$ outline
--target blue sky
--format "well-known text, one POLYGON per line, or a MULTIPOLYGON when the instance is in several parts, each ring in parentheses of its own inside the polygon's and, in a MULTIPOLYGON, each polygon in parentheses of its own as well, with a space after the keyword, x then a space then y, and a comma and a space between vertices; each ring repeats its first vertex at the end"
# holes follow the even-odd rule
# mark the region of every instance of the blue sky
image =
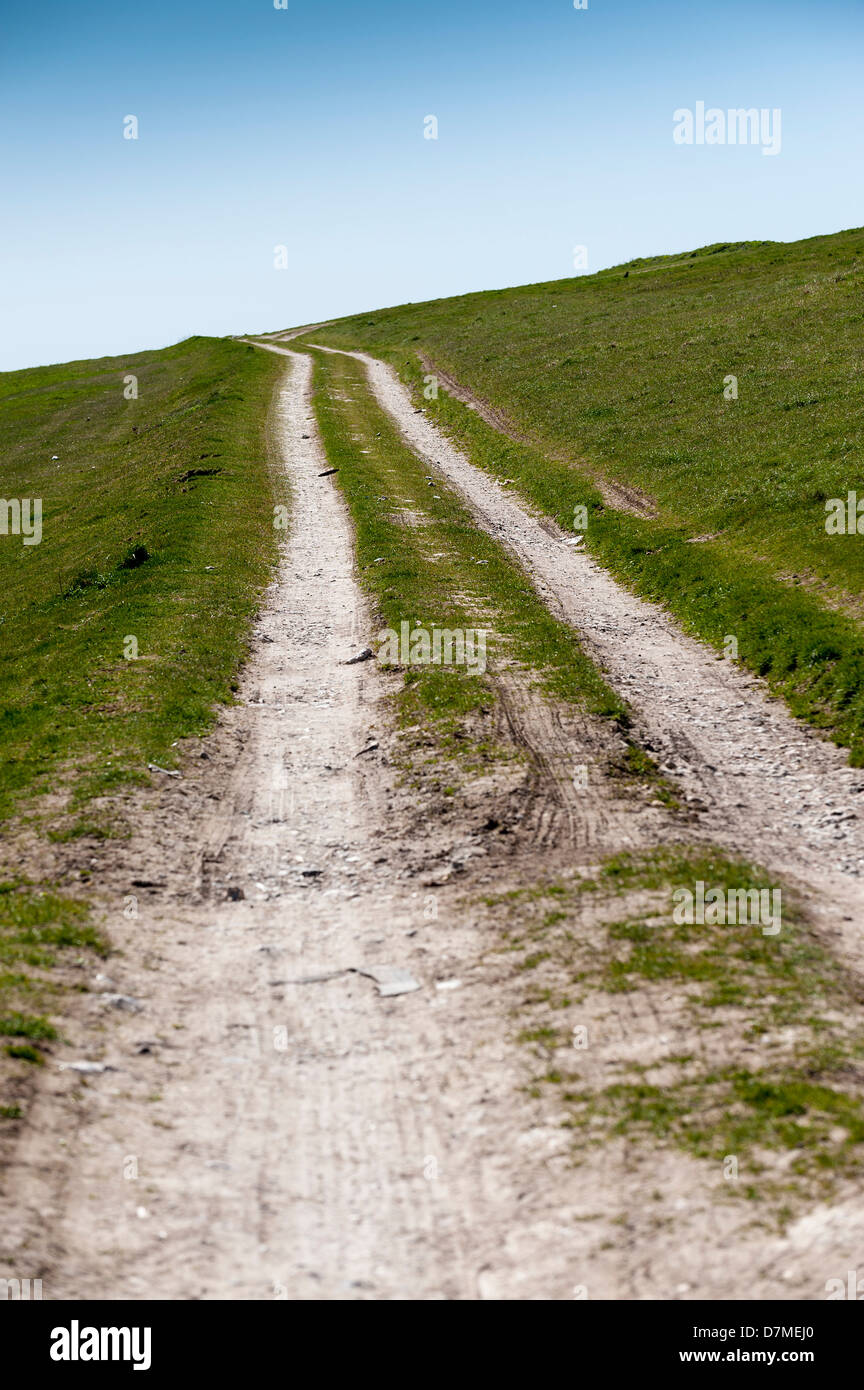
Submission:
POLYGON ((288 0, 284 10, 267 0, 152 0, 140 5, 49 0, 4 15, 0 75, 0 252, 3 264, 0 369, 159 347, 186 336, 274 329, 395 303, 572 275, 574 245, 586 245, 591 271, 637 256, 741 238, 792 239, 862 225, 863 8, 859 0, 731 0, 720 6, 692 0, 588 0, 588 10, 574 10, 572 0, 288 0), (769 158, 756 146, 679 146, 673 142, 673 112, 701 101, 710 106, 782 109, 782 150, 769 158), (138 116, 139 139, 122 138, 126 115, 138 116), (438 140, 422 138, 427 115, 438 117, 438 140), (275 246, 288 247, 288 267, 274 269, 275 246))

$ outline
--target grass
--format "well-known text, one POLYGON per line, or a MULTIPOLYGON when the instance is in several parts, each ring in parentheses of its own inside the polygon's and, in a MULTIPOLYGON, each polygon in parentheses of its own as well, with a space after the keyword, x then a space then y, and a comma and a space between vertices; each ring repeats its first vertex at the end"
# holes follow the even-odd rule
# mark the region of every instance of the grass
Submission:
POLYGON ((462 726, 466 718, 486 719, 498 697, 490 674, 512 665, 531 672, 549 695, 576 703, 582 708, 626 722, 626 708, 607 686, 569 628, 551 617, 520 569, 497 543, 480 530, 456 494, 440 479, 431 480, 423 463, 409 450, 372 396, 361 363, 339 355, 315 354, 315 408, 330 467, 339 469, 337 478, 353 519, 360 577, 383 627, 399 634, 403 621, 427 629, 490 630, 486 653, 488 673, 471 673, 466 665, 427 662, 402 666, 403 684, 398 699, 400 724, 434 730, 462 760, 489 751, 479 739, 466 740, 462 726))
POLYGON ((754 1157, 757 1150, 787 1151, 790 1159, 784 1192, 771 1191, 770 1196, 784 1198, 804 1185, 826 1194, 831 1174, 843 1170, 861 1173, 864 1124, 860 1096, 846 1094, 829 1086, 814 1083, 801 1073, 779 1078, 771 1071, 746 1072, 730 1066, 668 1087, 628 1083, 609 1086, 599 1096, 583 1097, 571 1095, 564 1098, 582 1103, 575 1125, 584 1126, 594 1118, 607 1119, 610 1133, 634 1138, 639 1134, 674 1143, 699 1158, 721 1163, 728 1155, 745 1160, 749 1182, 742 1194, 760 1200, 759 1178, 768 1165, 754 1157))
MULTIPOLYGON (((195 337, 166 350, 0 374, 5 499, 42 499, 42 539, 27 546, 21 534, 0 534, 0 731, 4 755, 0 769, 0 821, 19 816, 56 843, 129 836, 130 827, 111 803, 112 794, 149 782, 148 763, 175 767, 177 741, 210 729, 218 703, 231 701, 252 621, 276 551, 273 503, 286 500, 269 467, 265 430, 272 389, 282 363, 244 344, 195 337)), ((109 948, 86 902, 70 898, 53 884, 0 883, 0 1036, 4 1083, 13 1088, 59 1036, 51 1015, 63 1010, 62 993, 109 948)), ((20 1118, 21 1105, 3 1103, 0 1119, 20 1118)))
POLYGON ((687 629, 719 648, 734 636, 739 659, 770 682, 797 714, 829 732, 859 766, 864 760, 864 549, 856 535, 827 535, 825 502, 856 489, 864 434, 860 349, 864 276, 864 231, 855 230, 795 243, 744 243, 637 261, 596 275, 377 311, 314 330, 315 341, 368 350, 391 360, 417 390, 419 403, 488 470, 512 480, 527 499, 571 529, 577 505, 588 508, 586 545, 620 578, 646 596, 663 602, 687 629), (518 439, 499 434, 444 391, 427 403, 418 396, 422 378, 438 366, 511 419, 518 439), (646 519, 604 506, 597 483, 601 478, 637 487, 656 503, 657 517, 646 519), (726 377, 737 377, 737 400, 724 397, 726 377))
POLYGON ((697 883, 737 890, 777 888, 759 869, 713 848, 681 845, 608 858, 592 875, 487 898, 499 924, 502 950, 519 952, 522 967, 540 975, 521 1002, 517 1037, 543 1058, 544 1068, 534 1085, 535 1094, 552 1085, 565 1105, 577 1155, 616 1136, 636 1143, 671 1145, 718 1165, 730 1155, 738 1158, 746 1178, 729 1189, 777 1211, 795 1195, 826 1196, 837 1178, 864 1173, 864 994, 859 983, 824 949, 785 890, 780 934, 764 936, 758 924, 678 924, 673 913, 675 889, 697 883), (649 1049, 649 1062, 603 1058, 588 1027, 585 1050, 574 1050, 565 1020, 603 1017, 602 1038, 613 1039, 617 995, 633 995, 655 1023, 659 1008, 667 1046, 662 1056, 649 1049))
MULTIPOLYGON (((56 964, 60 953, 67 949, 84 950, 103 956, 108 953, 104 937, 91 920, 91 910, 87 903, 31 884, 7 882, 0 884, 0 964, 12 963, 45 970, 56 964)), ((14 987, 16 977, 11 978, 14 987)))
MULTIPOLYGON (((4 752, 0 783, 0 815, 7 816, 26 800, 60 790, 74 813, 93 797, 148 779, 147 762, 174 766, 173 743, 210 727, 216 703, 229 700, 251 621, 275 551, 272 487, 263 432, 278 361, 249 347, 215 339, 194 338, 160 352, 0 374, 5 497, 43 499, 42 543, 26 547, 20 535, 0 535, 0 584, 5 598, 0 626, 0 723, 4 752), (138 399, 124 399, 124 379, 136 376, 138 399)), ((123 833, 123 826, 83 816, 56 831, 60 836, 123 833)))
MULTIPOLYGON (((86 902, 27 882, 0 882, 0 1036, 3 1052, 12 1062, 41 1065, 45 1046, 59 1039, 58 1030, 46 1014, 55 1007, 60 990, 55 973, 64 970, 68 979, 79 966, 108 954, 108 942, 92 920, 91 908, 86 902)), ((20 1105, 0 1105, 0 1118, 20 1119, 20 1105)), ((14 1082, 14 1070, 3 1079, 14 1082)))
POLYGON ((42 1041, 57 1039, 57 1031, 49 1021, 43 1017, 26 1016, 18 1012, 0 1018, 0 1036, 16 1036, 27 1037, 35 1041, 42 1041))

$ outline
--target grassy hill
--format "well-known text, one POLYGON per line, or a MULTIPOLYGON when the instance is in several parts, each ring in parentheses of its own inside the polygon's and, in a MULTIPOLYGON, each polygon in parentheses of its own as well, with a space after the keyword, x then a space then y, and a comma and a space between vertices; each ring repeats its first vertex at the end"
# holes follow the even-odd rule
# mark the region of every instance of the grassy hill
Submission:
MULTIPOLYGON (((30 830, 56 840, 127 835, 130 828, 95 797, 149 779, 148 761, 172 768, 174 740, 209 728, 217 702, 228 699, 275 548, 273 487, 264 432, 279 360, 234 342, 194 338, 163 351, 0 374, 0 436, 3 464, 0 550, 0 819, 26 815, 30 830), (29 527, 11 529, 23 499, 29 501, 29 527), (41 501, 41 538, 37 541, 33 499, 41 501)), ((27 881, 7 851, 0 889, 0 1121, 20 1117, 29 1068, 43 1060, 42 1051, 57 1035, 58 967, 82 965, 82 952, 104 954, 108 946, 86 900, 71 896, 68 882, 27 881)))
POLYGON ((0 815, 15 807, 22 794, 67 788, 74 803, 124 782, 147 780, 147 760, 171 763, 173 740, 207 727, 215 701, 227 698, 275 547, 272 492, 265 445, 265 422, 279 362, 249 346, 197 337, 162 351, 0 374, 0 409, 4 499, 42 499, 42 541, 30 545, 21 534, 0 534, 0 728, 3 744, 0 815))
POLYGON ((514 481, 527 499, 572 529, 575 506, 588 506, 587 546, 620 577, 645 595, 662 600, 691 631, 737 655, 771 682, 795 710, 852 748, 852 761, 864 762, 864 539, 826 532, 826 501, 864 487, 860 463, 864 441, 862 329, 864 317, 864 229, 799 242, 720 244, 680 255, 642 259, 590 276, 389 309, 342 320, 308 334, 311 341, 367 350, 392 361, 419 392, 425 375, 444 372, 496 409, 513 436, 493 435, 474 413, 445 392, 423 406, 485 467, 514 481), (641 517, 603 504, 603 480, 638 490, 647 502, 641 517))

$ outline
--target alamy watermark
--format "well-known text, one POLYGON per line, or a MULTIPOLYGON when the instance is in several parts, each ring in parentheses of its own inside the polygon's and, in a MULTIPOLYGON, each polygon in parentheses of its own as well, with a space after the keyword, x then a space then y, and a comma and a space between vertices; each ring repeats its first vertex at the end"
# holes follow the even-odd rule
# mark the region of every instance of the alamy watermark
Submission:
POLYGON ((846 498, 831 498, 826 500, 825 505, 826 518, 824 523, 826 533, 830 535, 841 534, 864 534, 864 496, 860 499, 855 491, 849 491, 846 498))
POLYGON ((682 887, 673 891, 673 922, 678 925, 748 925, 760 925, 764 936, 774 936, 780 932, 782 923, 781 889, 740 889, 706 888, 704 881, 697 881, 693 890, 682 887))
POLYGON ((131 1362, 134 1371, 150 1369, 151 1363, 151 1327, 81 1326, 79 1320, 73 1318, 69 1326, 56 1326, 51 1333, 50 1358, 55 1361, 115 1361, 131 1362))
POLYGON ((0 499, 0 535, 22 535, 24 545, 39 545, 42 538, 42 499, 14 499, 0 499))
POLYGON ((22 1279, 12 1279, 0 1278, 0 1301, 41 1301, 43 1297, 42 1290, 42 1280, 26 1278, 22 1279))
POLYGON ((763 155, 778 155, 781 151, 781 127, 782 117, 780 108, 731 108, 727 110, 706 107, 704 101, 698 101, 695 108, 678 108, 673 113, 673 141, 680 145, 761 145, 763 155))
POLYGON ((473 674, 483 674, 486 669, 486 640, 489 629, 448 629, 433 627, 431 631, 419 625, 412 628, 409 621, 403 620, 398 633, 393 629, 387 628, 376 634, 379 645, 378 659, 381 664, 406 666, 435 664, 464 666, 473 674))
POLYGON ((864 1277, 859 1279, 857 1270, 848 1270, 845 1280, 841 1278, 833 1278, 826 1280, 825 1289, 828 1301, 846 1300, 851 1301, 864 1301, 864 1277))

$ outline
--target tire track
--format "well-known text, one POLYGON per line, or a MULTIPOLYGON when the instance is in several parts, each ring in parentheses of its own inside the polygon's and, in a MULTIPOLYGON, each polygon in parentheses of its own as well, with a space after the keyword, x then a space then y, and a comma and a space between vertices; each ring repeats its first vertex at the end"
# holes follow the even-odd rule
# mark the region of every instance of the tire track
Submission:
MULTIPOLYGON (((796 882, 839 935, 848 957, 864 964, 864 944, 855 920, 864 907, 864 772, 848 767, 845 753, 793 718, 762 682, 682 632, 663 610, 624 589, 585 552, 573 550, 556 524, 537 516, 470 460, 414 405, 409 391, 391 366, 362 352, 347 353, 364 363, 374 397, 397 424, 406 442, 430 467, 439 470, 471 506, 481 525, 516 554, 550 611, 573 625, 608 680, 636 710, 641 740, 669 775, 674 777, 697 815, 702 833, 796 882)), ((309 344, 329 353, 340 350, 309 344)))
MULTIPOLYGON (((614 850, 648 811, 619 806, 607 786, 558 806, 578 732, 508 676, 504 715, 541 770, 526 812, 528 851, 465 875, 471 884, 437 892, 435 920, 423 918, 423 880, 413 876, 415 820, 401 819, 385 760, 353 758, 372 725, 382 728, 381 675, 375 663, 344 666, 344 657, 368 631, 368 616, 354 576, 351 530, 340 494, 327 478, 311 409, 311 362, 289 351, 291 366, 278 397, 277 423, 293 495, 293 525, 263 613, 238 704, 225 711, 208 747, 237 749, 224 784, 187 774, 185 789, 166 788, 164 834, 180 836, 187 872, 138 922, 115 930, 114 987, 142 1001, 140 1015, 121 1014, 69 1039, 112 1068, 99 1077, 47 1074, 8 1184, 1 1271, 43 1277, 47 1299, 570 1299, 585 1286, 593 1297, 713 1298, 818 1296, 827 1249, 834 1266, 846 1269, 863 1229, 858 1200, 808 1217, 788 1239, 742 1228, 742 1214, 716 1202, 711 1175, 681 1153, 646 1151, 618 1140, 572 1167, 568 1133, 553 1101, 530 1101, 524 1092, 536 1064, 512 1038, 525 984, 469 895, 519 884, 574 858, 614 850), (382 961, 406 965, 423 988, 400 999, 383 999, 356 973, 298 986, 299 976, 382 961), (553 856, 556 818, 569 823, 571 840, 553 856), (187 798, 205 813, 187 825, 187 798), (660 1221, 655 1190, 671 1194, 660 1221)), ((658 1017, 615 995, 597 1054, 653 1046, 658 1017)), ((135 850, 153 858, 153 839, 135 850)), ((537 527, 556 557, 557 542, 537 527)), ((443 833, 465 835, 466 822, 443 833)))
MULTIPOLYGON (((523 1093, 531 1061, 512 1039, 495 970, 484 967, 484 920, 464 907, 461 885, 437 894, 435 920, 424 918, 425 896, 411 866, 417 819, 403 816, 383 754, 357 760, 372 727, 386 734, 385 678, 376 662, 344 664, 367 637, 371 620, 354 574, 353 540, 347 510, 326 466, 311 407, 312 361, 270 344, 291 359, 275 407, 276 435, 291 484, 292 526, 262 613, 238 703, 225 711, 208 745, 211 762, 226 743, 234 752, 219 783, 207 783, 206 764, 186 765, 182 786, 166 787, 164 819, 134 853, 158 858, 160 833, 183 838, 185 869, 138 921, 113 923, 112 986, 139 1002, 138 1011, 106 1019, 94 991, 90 1024, 69 1027, 70 1055, 100 1059, 107 1071, 84 1079, 48 1068, 7 1184, 0 1269, 43 1277, 46 1299, 468 1299, 511 1295, 567 1297, 585 1252, 549 1258, 543 1235, 584 1182, 582 1175, 540 1172, 530 1142, 537 1110, 523 1093), (344 968, 386 963, 409 968, 422 988, 401 998, 381 999, 371 981, 344 968), (306 985, 297 980, 329 972, 335 977, 306 985), (436 989, 445 975, 459 988, 436 989)), ((455 855, 467 825, 429 831, 455 855)), ((566 1145, 567 1135, 552 1128, 545 1142, 566 1145)), ((542 839, 551 815, 539 797, 542 839)))

